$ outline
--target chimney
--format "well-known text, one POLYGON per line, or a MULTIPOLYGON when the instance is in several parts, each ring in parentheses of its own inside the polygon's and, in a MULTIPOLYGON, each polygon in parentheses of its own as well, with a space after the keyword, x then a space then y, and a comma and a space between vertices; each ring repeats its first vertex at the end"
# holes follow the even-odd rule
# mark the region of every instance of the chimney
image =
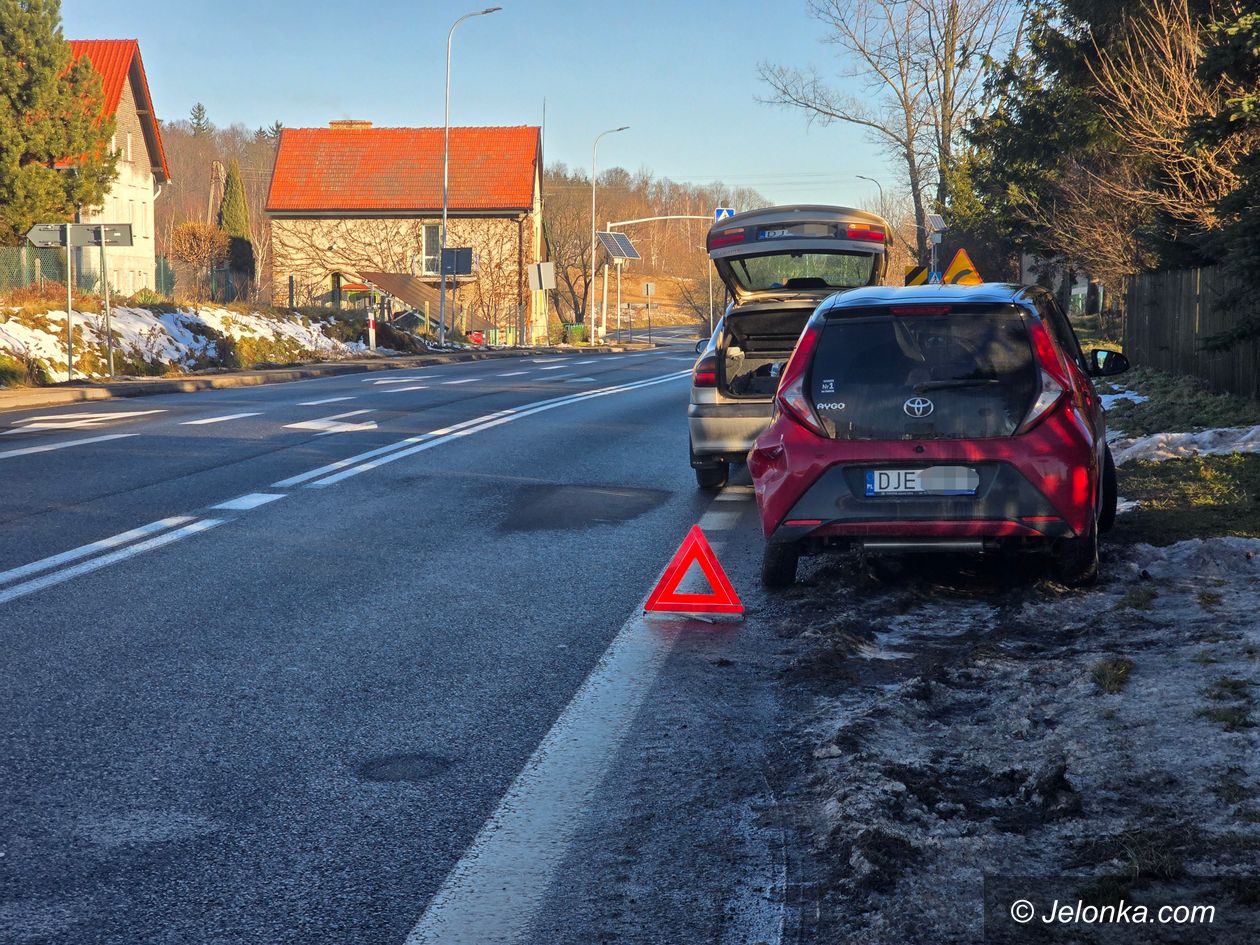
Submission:
POLYGON ((347 130, 353 130, 370 129, 373 123, 369 120, 360 120, 347 119, 343 120, 334 120, 329 122, 330 129, 347 130))

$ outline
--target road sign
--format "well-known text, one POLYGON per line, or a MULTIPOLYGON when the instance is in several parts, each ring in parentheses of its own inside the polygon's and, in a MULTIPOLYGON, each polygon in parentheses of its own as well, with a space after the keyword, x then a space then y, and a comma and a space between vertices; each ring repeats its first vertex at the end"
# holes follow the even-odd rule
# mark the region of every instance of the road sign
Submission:
POLYGON ((26 238, 34 245, 41 248, 66 247, 68 238, 70 247, 101 246, 102 229, 104 237, 104 245, 129 246, 133 245, 131 224, 37 224, 26 234, 26 238))
POLYGON ((528 271, 529 289, 534 290, 552 290, 556 288, 554 262, 543 262, 527 266, 528 271))
POLYGON ((651 282, 644 282, 643 292, 645 296, 650 296, 655 294, 655 284, 651 282))
POLYGON ((468 247, 454 247, 443 250, 441 262, 442 273, 449 276, 456 275, 471 275, 473 270, 473 249, 468 247))
POLYGON ((744 608, 734 588, 699 526, 695 524, 672 558, 645 605, 645 612, 709 614, 744 614, 744 608), (678 588, 693 564, 698 564, 711 588, 709 593, 679 593, 678 588))
POLYGON ((965 249, 959 248, 950 263, 943 273, 942 280, 945 284, 972 285, 978 285, 983 284, 983 279, 977 272, 974 264, 965 249))
POLYGON ((26 235, 26 239, 38 248, 48 248, 64 246, 64 226, 60 224, 36 224, 26 235))
POLYGON ((716 207, 714 213, 714 218, 715 222, 719 222, 725 218, 734 216, 735 212, 734 208, 728 207, 716 207))
POLYGON ((926 284, 928 280, 928 266, 920 266, 908 265, 905 269, 904 285, 909 286, 926 284))

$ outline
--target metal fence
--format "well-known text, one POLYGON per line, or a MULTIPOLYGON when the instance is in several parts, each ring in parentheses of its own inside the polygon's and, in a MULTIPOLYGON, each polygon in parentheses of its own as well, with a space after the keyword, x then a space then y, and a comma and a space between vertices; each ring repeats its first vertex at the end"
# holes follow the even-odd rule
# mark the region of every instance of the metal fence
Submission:
MULTIPOLYGON (((1240 343, 1227 351, 1206 351, 1201 344, 1205 338, 1222 333, 1238 322, 1239 313, 1222 311, 1217 303, 1224 292, 1233 286, 1218 267, 1146 273, 1131 277, 1128 284, 1125 325, 1125 352, 1134 365, 1200 377, 1214 389, 1260 399, 1260 338, 1240 343)), ((1254 292, 1254 310, 1260 312, 1260 292, 1254 292)))
MULTIPOLYGON (((4 291, 41 285, 47 282, 64 284, 66 265, 65 249, 56 248, 36 248, 28 246, 15 247, 0 247, 0 291, 4 291)), ((89 292, 97 290, 98 274, 89 270, 81 273, 76 273, 75 282, 76 291, 89 292)))
MULTIPOLYGON (((66 263, 65 249, 59 248, 21 247, 0 247, 0 292, 52 283, 64 286, 66 263)), ((173 297, 176 283, 176 275, 167 257, 159 256, 156 260, 154 291, 166 297, 173 297)), ((95 293, 101 288, 99 275, 94 266, 88 267, 75 266, 75 292, 95 293)))

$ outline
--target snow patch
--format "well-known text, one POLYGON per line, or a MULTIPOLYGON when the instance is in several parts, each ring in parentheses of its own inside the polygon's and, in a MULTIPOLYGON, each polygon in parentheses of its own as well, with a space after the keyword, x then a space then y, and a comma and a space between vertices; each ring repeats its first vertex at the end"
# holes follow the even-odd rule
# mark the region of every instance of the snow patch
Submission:
POLYGON ((1100 400, 1104 410, 1110 410, 1117 403, 1121 401, 1129 401, 1136 404, 1140 404, 1149 401, 1149 397, 1127 389, 1118 388, 1112 387, 1116 392, 1109 394, 1100 394, 1100 400))
MULTIPOLYGON (((344 343, 323 333, 327 323, 290 316, 234 312, 216 306, 157 313, 145 308, 113 307, 110 314, 117 353, 123 358, 180 371, 214 366, 221 354, 215 339, 217 335, 237 341, 248 340, 279 343, 299 357, 334 359, 359 355, 367 349, 361 342, 344 343)), ((14 315, 0 323, 0 352, 41 362, 53 380, 66 380, 65 311, 50 311, 35 319, 20 320, 14 315)), ((91 350, 102 365, 106 356, 106 337, 103 314, 75 312, 76 336, 81 330, 83 339, 76 346, 76 363, 86 348, 91 350)), ((87 376, 102 376, 98 371, 87 376)))
POLYGON ((1116 466, 1132 460, 1160 461, 1202 455, 1221 455, 1239 452, 1260 452, 1260 425, 1247 428, 1217 428, 1196 432, 1172 433, 1164 432, 1137 438, 1118 439, 1111 445, 1116 466))

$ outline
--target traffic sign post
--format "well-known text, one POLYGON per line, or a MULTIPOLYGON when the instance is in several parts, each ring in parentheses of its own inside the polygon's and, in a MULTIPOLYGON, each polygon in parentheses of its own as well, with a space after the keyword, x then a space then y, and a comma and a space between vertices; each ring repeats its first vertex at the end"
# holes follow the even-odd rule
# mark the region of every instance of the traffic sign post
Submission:
POLYGON ((733 217, 735 212, 733 207, 716 207, 714 213, 714 222, 720 222, 723 218, 733 217))
POLYGON ((133 246, 131 224, 97 224, 65 223, 61 224, 36 224, 26 234, 27 241, 39 248, 65 247, 66 251, 67 329, 67 381, 74 380, 73 331, 73 311, 72 304, 74 275, 73 248, 98 245, 101 249, 101 272, 110 375, 114 377, 113 346, 109 307, 107 275, 104 250, 107 245, 133 246))

